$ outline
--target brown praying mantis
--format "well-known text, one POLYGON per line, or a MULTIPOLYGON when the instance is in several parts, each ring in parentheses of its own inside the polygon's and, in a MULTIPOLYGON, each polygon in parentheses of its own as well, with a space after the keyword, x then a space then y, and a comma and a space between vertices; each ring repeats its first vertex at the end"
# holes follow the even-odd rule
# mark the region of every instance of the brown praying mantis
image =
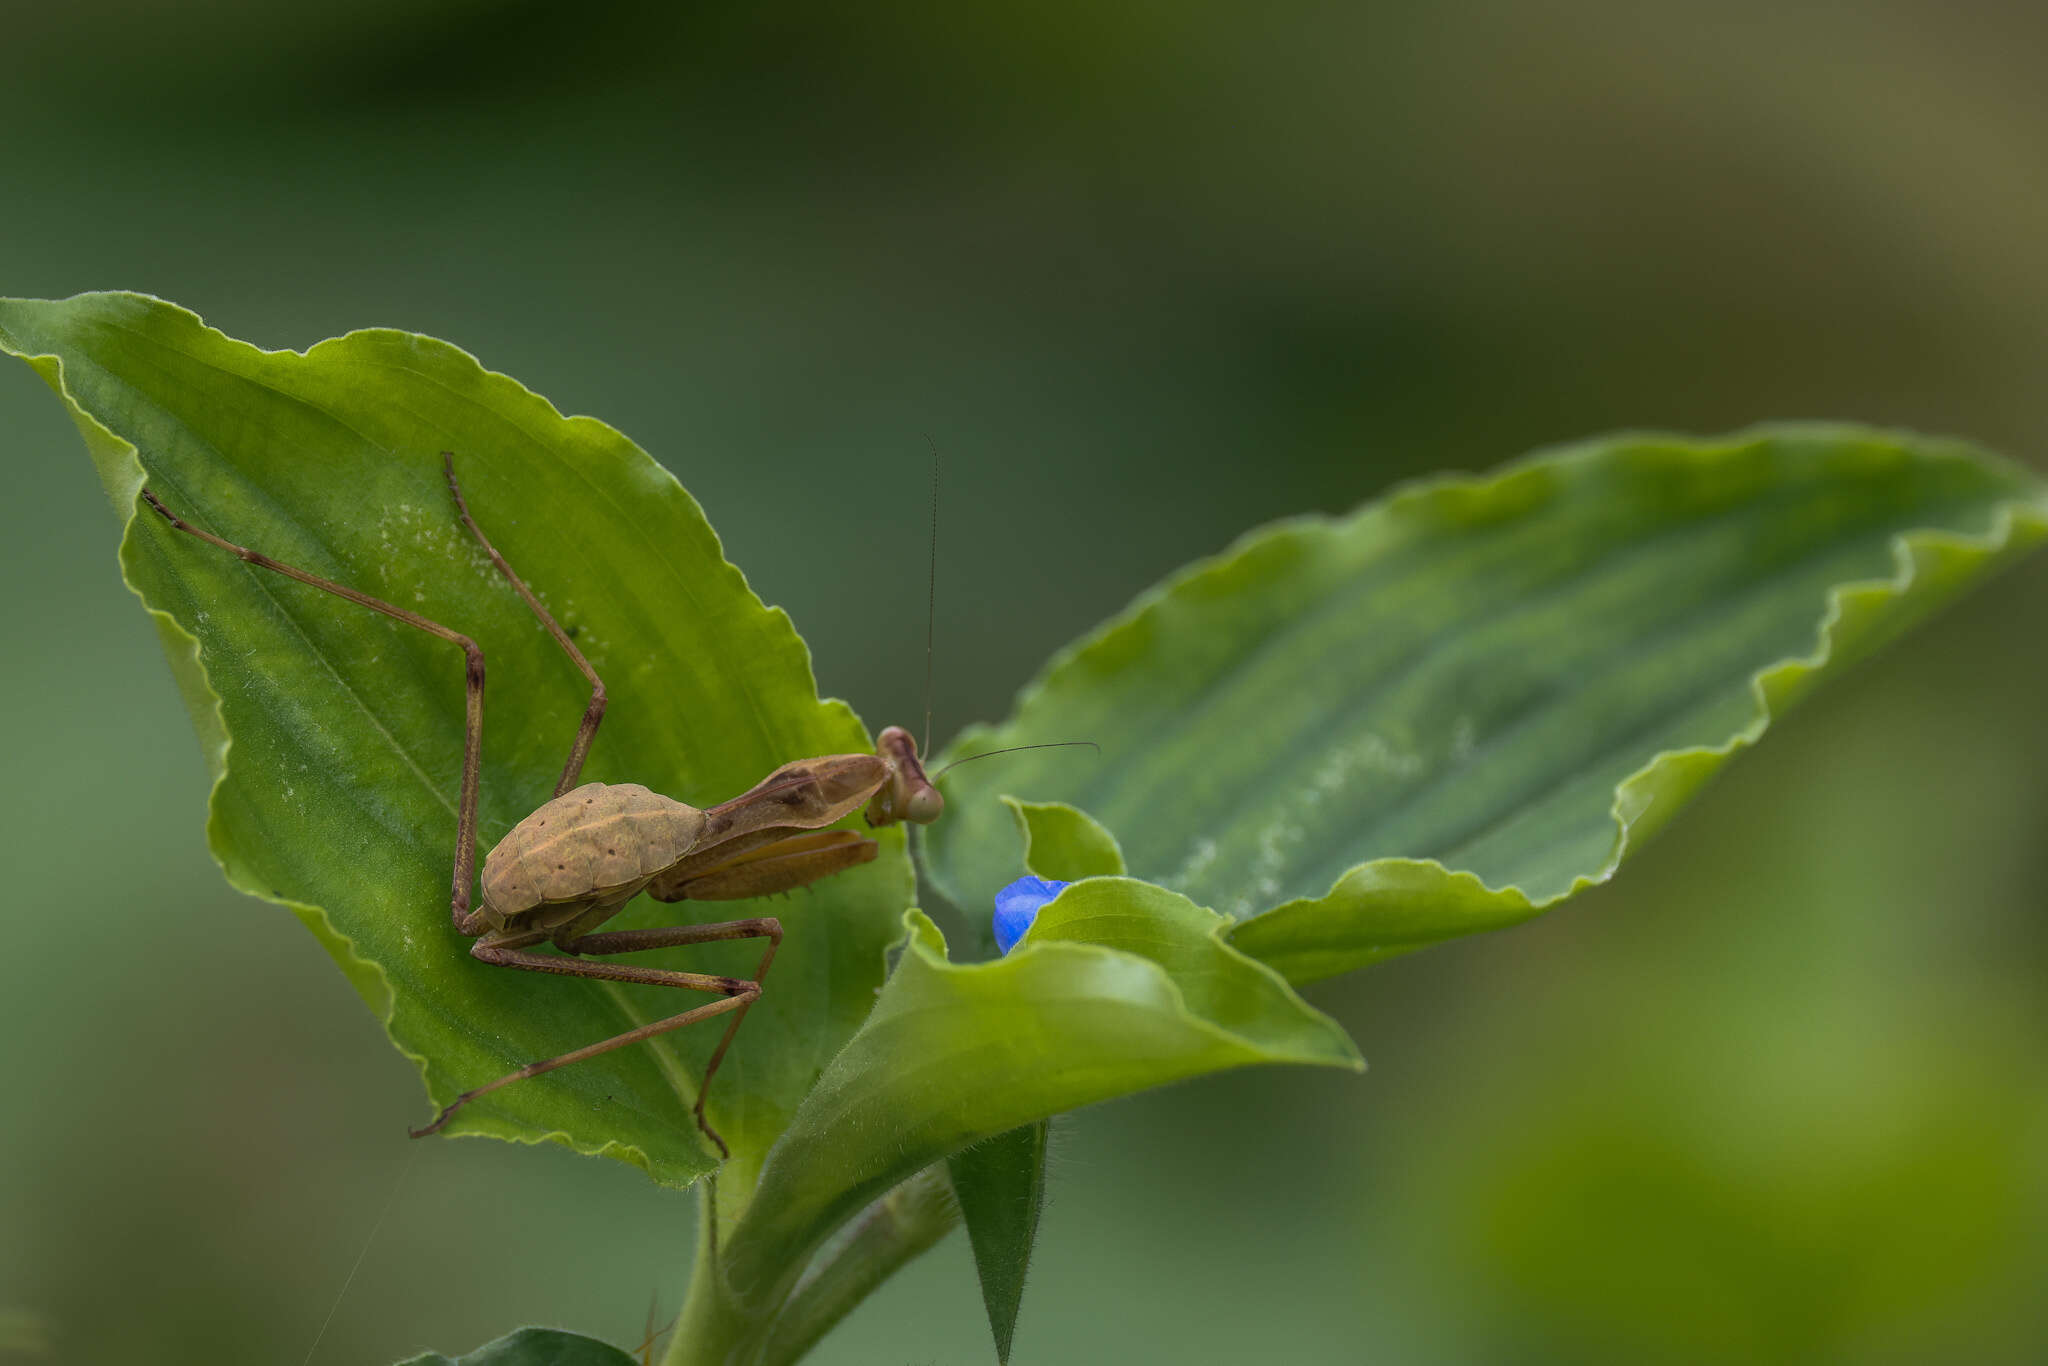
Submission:
POLYGON ((784 764, 747 792, 704 811, 634 784, 578 783, 607 706, 606 689, 594 668, 470 515, 449 451, 441 453, 454 512, 591 686, 591 696, 551 799, 520 822, 486 855, 474 909, 485 668, 481 648, 467 636, 427 618, 191 526, 144 487, 142 497, 175 528, 267 569, 396 619, 459 647, 466 660, 466 719, 450 908, 454 929, 473 940, 470 955, 484 963, 527 971, 678 988, 721 998, 555 1057, 530 1063, 456 1097, 413 1137, 435 1133, 466 1103, 498 1089, 726 1013, 730 1022, 706 1066, 693 1110, 698 1125, 724 1155, 730 1150, 704 1116, 709 1085, 750 1006, 757 1000, 784 933, 776 917, 609 932, 598 929, 642 891, 663 902, 741 900, 794 889, 874 859, 879 846, 854 830, 829 828, 863 806, 870 827, 905 821, 928 825, 943 813, 943 799, 922 766, 915 737, 901 727, 889 726, 877 736, 876 753, 823 756, 784 764), (746 938, 768 941, 753 977, 745 979, 584 959, 746 938), (533 952, 545 940, 559 952, 533 952))

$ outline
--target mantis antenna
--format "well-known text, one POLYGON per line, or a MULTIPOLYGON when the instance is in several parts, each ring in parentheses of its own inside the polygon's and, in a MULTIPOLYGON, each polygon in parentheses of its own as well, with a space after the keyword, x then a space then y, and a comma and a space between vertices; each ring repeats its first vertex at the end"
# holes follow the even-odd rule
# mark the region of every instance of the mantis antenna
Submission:
MULTIPOLYGON (((929 754, 934 692, 934 650, 936 607, 936 590, 941 460, 936 442, 927 431, 927 442, 931 451, 927 637, 925 693, 925 716, 923 733, 916 754, 929 754)), ((1100 753, 1100 745, 1092 741, 1072 741, 1021 745, 986 752, 954 760, 927 780, 933 785, 947 772, 963 763, 987 757, 1033 749, 1086 746, 1100 753)))
POLYGON ((1101 747, 1096 741, 1046 742, 1007 747, 963 757, 953 761, 931 776, 931 781, 935 782, 946 773, 962 764, 980 759, 1029 750, 1068 747, 1090 747, 1099 755, 1101 747))

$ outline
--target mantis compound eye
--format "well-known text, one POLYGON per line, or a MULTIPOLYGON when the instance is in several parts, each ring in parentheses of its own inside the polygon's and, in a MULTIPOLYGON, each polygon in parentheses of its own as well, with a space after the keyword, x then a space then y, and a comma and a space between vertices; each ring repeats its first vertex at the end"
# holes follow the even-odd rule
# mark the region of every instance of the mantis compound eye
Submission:
POLYGON ((926 783, 912 792, 904 808, 904 818, 913 824, 928 825, 935 823, 944 812, 944 798, 933 785, 926 783))
POLYGON ((994 899, 993 928, 999 952, 1006 955, 1025 934, 1041 909, 1072 883, 1025 875, 998 891, 994 899))

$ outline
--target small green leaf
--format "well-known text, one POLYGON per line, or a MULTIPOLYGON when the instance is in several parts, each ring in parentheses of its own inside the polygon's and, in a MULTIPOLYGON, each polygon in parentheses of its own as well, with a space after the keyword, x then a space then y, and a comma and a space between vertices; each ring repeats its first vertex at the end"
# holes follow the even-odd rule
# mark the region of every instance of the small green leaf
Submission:
POLYGON ((1072 803, 1114 833, 1131 871, 1240 920, 1231 941, 1300 983, 1442 939, 1516 922, 1606 878, 1731 756, 1757 740, 1786 706, 2048 536, 2048 491, 2028 472, 1963 444, 1842 426, 1785 426, 1712 441, 1626 435, 1534 457, 1487 477, 1446 476, 1405 488, 1342 519, 1304 518, 1253 533, 1224 555, 1184 571, 1054 660, 1002 727, 963 734, 948 753, 1100 736, 1100 760, 1036 750, 949 777, 950 819, 932 828, 927 848, 934 880, 962 906, 980 906, 1016 873, 1016 837, 987 796, 1007 791, 1030 803, 1072 803))
POLYGON ((948 1159, 950 1178, 970 1240, 999 1362, 1007 1364, 1043 1204, 1049 1122, 1042 1121, 1014 1129, 954 1154, 948 1159))
MULTIPOLYGON (((622 435, 592 418, 565 418, 543 399, 442 341, 394 331, 360 331, 298 353, 257 351, 165 303, 133 295, 89 295, 66 301, 0 301, 0 350, 29 359, 70 408, 124 526, 123 574, 154 615, 214 775, 207 838, 234 887, 286 906, 306 923, 422 1074, 436 1103, 513 1069, 697 1004, 676 991, 515 973, 472 960, 447 908, 463 730, 463 657, 444 642, 176 533, 137 500, 145 479, 173 510, 232 540, 425 614, 477 639, 489 664, 480 822, 486 848, 550 795, 589 689, 458 523, 438 455, 452 449, 475 517, 573 635, 608 684, 611 703, 585 773, 589 780, 639 783, 702 807, 740 792, 785 760, 870 748, 863 726, 843 704, 818 700, 806 649, 783 613, 760 604, 681 485, 622 435)), ((710 1113, 735 1150, 721 1187, 722 1209, 741 1209, 757 1163, 822 1068, 871 1007, 912 886, 900 834, 883 831, 881 860, 824 882, 788 912, 788 939, 713 1088, 710 1113)), ((698 1027, 504 1088, 458 1114, 451 1129, 616 1155, 682 1185, 716 1164, 690 1117, 701 1063, 719 1031, 698 1027)), ((725 906, 640 900, 607 928, 731 918, 725 906)), ((677 952, 677 966, 750 976, 760 952, 742 943, 677 952)), ((393 1130, 432 1111, 389 1116, 393 1130)))
POLYGON ((1114 836, 1082 811, 1066 804, 1025 802, 1007 796, 1002 799, 1013 812, 1024 839, 1024 866, 1030 874, 1068 882, 1096 876, 1125 876, 1127 869, 1114 836))
POLYGON ((920 912, 909 913, 910 943, 868 1021, 826 1069, 764 1166, 756 1198, 723 1249, 728 1293, 744 1313, 779 1302, 791 1274, 835 1227, 896 1183, 966 1147, 1059 1112, 1167 1082, 1235 1066, 1287 1062, 1361 1068, 1356 1050, 1337 1024, 1305 1004, 1279 975, 1222 942, 1223 919, 1170 892, 1133 880, 1101 878, 1074 884, 1041 911, 1028 942, 1006 958, 975 964, 949 963, 940 931, 920 912))
POLYGON ((426 1353, 397 1364, 401 1366, 639 1366, 636 1359, 619 1349, 597 1340, 561 1330, 525 1327, 455 1359, 438 1353, 426 1353))

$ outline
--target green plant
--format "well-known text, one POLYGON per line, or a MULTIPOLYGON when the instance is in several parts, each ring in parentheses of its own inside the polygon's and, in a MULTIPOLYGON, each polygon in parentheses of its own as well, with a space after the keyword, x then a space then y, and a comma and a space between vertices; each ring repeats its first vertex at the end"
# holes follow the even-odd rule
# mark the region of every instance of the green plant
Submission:
MULTIPOLYGON (((964 949, 921 910, 904 837, 887 829, 876 862, 826 881, 787 921, 787 940, 709 1107, 733 1154, 721 1165, 689 1114, 710 1041, 671 1036, 491 1093, 449 1129, 614 1156, 704 1193, 696 1270, 669 1363, 794 1362, 862 1296, 966 1215, 1001 1356, 1006 1354, 1036 1220, 1046 1116, 1145 1087, 1253 1062, 1360 1067, 1354 1044, 1295 987, 1443 939, 1518 922, 1609 876, 1725 762, 1810 689, 2048 536, 2048 489, 2026 472, 1961 444, 1847 427, 1765 428, 1716 442, 1626 435, 1403 489, 1347 518, 1286 522, 1186 570, 1051 662, 1002 726, 966 732, 935 758, 1085 736, 1103 744, 1100 760, 1042 749, 958 771, 924 849, 931 883, 969 917, 964 949), (1069 882, 1014 953, 994 958, 986 920, 996 890, 1024 873, 1069 882)), ((521 1064, 652 1020, 665 1004, 624 983, 553 983, 479 969, 444 920, 463 729, 460 678, 439 642, 203 550, 139 508, 142 484, 217 533, 454 625, 481 643, 494 676, 480 822, 488 845, 549 791, 588 692, 448 509, 438 452, 460 451, 471 506, 611 686, 611 708, 586 772, 711 806, 790 759, 871 747, 848 707, 817 699, 805 647, 786 617, 755 598, 681 485, 610 427, 571 417, 447 344, 395 331, 357 332, 298 353, 261 353, 154 299, 95 295, 0 304, 0 347, 34 365, 70 408, 124 527, 122 571, 154 616, 215 774, 208 839, 234 886, 287 906, 307 924, 421 1072, 435 1103, 521 1064)), ((470 1358, 501 1364, 554 1358, 561 1336, 526 1333, 470 1358)), ((752 959, 713 945, 691 964, 741 976, 752 959)), ((642 902, 613 924, 656 923, 642 902)))

